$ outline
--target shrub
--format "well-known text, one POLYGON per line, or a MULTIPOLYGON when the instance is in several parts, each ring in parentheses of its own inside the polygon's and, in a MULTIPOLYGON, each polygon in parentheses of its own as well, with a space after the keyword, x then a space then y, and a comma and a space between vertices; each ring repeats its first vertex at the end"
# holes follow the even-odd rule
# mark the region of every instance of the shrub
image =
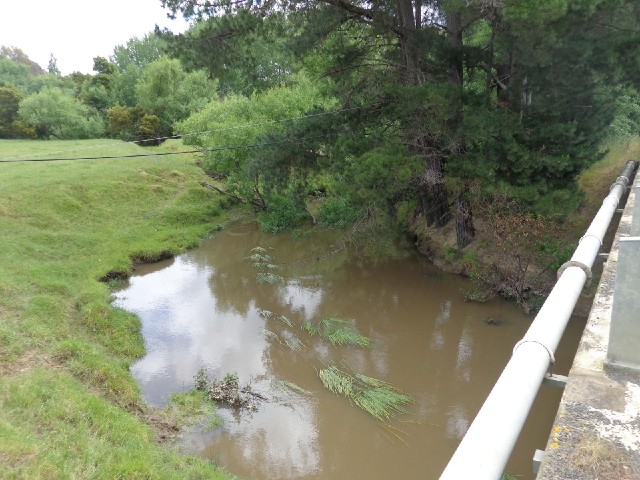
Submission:
POLYGON ((344 227, 354 222, 360 217, 362 212, 358 209, 352 206, 346 197, 333 197, 328 199, 320 205, 317 215, 318 223, 322 226, 333 228, 340 227, 344 227))
POLYGON ((307 211, 291 198, 280 195, 276 195, 269 198, 267 204, 267 210, 259 216, 259 224, 264 231, 271 233, 276 233, 297 226, 303 220, 308 217, 307 211))

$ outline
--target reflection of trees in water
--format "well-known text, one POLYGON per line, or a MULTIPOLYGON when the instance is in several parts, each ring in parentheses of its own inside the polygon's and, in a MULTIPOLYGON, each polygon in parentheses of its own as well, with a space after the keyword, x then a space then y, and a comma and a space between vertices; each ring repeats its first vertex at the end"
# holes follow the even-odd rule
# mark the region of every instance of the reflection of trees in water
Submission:
POLYGON ((267 234, 259 230, 255 224, 234 227, 218 235, 215 240, 191 255, 195 263, 206 263, 214 267, 214 273, 209 282, 212 293, 216 299, 218 310, 225 312, 234 312, 245 317, 251 307, 256 306, 272 310, 281 304, 283 295, 281 291, 282 285, 259 284, 256 280, 257 271, 246 258, 250 255, 253 248, 259 246, 267 249, 269 255, 275 257, 275 263, 284 267, 276 272, 284 277, 291 276, 317 275, 323 272, 336 272, 340 270, 339 266, 344 260, 344 254, 331 256, 318 262, 314 260, 316 254, 326 252, 331 244, 331 238, 336 232, 330 232, 326 235, 314 235, 294 240, 290 233, 275 235, 267 234))

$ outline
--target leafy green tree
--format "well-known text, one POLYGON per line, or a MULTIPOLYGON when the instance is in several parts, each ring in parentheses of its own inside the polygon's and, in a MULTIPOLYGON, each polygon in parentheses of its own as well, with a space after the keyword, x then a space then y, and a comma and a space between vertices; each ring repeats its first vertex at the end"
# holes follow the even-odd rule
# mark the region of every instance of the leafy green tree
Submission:
POLYGON ((97 115, 91 113, 88 107, 75 98, 67 94, 61 89, 48 87, 38 93, 28 96, 21 101, 18 112, 21 119, 31 125, 42 129, 46 135, 61 139, 94 138, 102 136, 104 129, 102 121, 97 115))
POLYGON ((12 46, 0 46, 0 58, 4 58, 25 65, 29 68, 31 75, 38 75, 46 73, 37 63, 32 60, 19 48, 12 46))
MULTIPOLYGON (((285 13, 286 39, 304 66, 316 78, 331 78, 331 93, 347 106, 379 105, 365 110, 369 115, 345 115, 343 131, 332 144, 314 150, 325 155, 328 169, 338 178, 347 178, 352 159, 359 159, 355 166, 376 165, 390 145, 400 145, 397 158, 406 160, 412 175, 401 174, 407 186, 388 198, 415 205, 428 226, 439 228, 455 217, 459 247, 471 242, 474 232, 470 183, 479 182, 481 191, 503 190, 538 213, 561 213, 559 206, 576 206, 575 176, 598 157, 598 150, 615 115, 616 100, 625 83, 637 86, 640 78, 640 3, 629 0, 556 0, 540 3, 518 0, 504 2, 444 0, 382 0, 371 2, 335 0, 279 2, 200 2, 193 0, 164 0, 166 7, 206 22, 207 35, 194 29, 194 43, 181 45, 195 56, 201 39, 232 38, 235 45, 241 45, 240 35, 250 39, 257 26, 285 13)), ((280 161, 276 170, 286 177, 292 169, 280 161)), ((296 155, 280 155, 294 167, 296 155)), ((354 189, 350 198, 366 199, 354 189)), ((287 132, 274 132, 286 139, 287 132)), ((274 164, 264 156, 263 162, 274 164)))
POLYGON ((221 94, 238 93, 249 95, 254 91, 264 90, 282 83, 294 69, 295 59, 293 52, 287 45, 287 35, 288 21, 283 12, 265 16, 247 9, 240 9, 236 13, 207 18, 200 18, 186 33, 174 35, 167 31, 157 33, 166 41, 169 54, 180 59, 189 70, 200 69, 206 70, 211 78, 219 81, 221 94))
POLYGON ((18 136, 16 131, 14 129, 14 123, 18 118, 18 111, 20 102, 24 96, 15 88, 10 86, 6 86, 4 87, 0 87, 0 138, 14 138, 18 136))
POLYGON ((50 73, 46 73, 44 74, 30 77, 27 85, 26 86, 26 93, 30 94, 37 93, 47 88, 57 88, 62 90, 69 95, 76 95, 78 90, 73 77, 65 77, 50 73))
POLYGON ((185 72, 178 60, 163 57, 163 58, 149 64, 144 70, 141 77, 136 86, 136 94, 139 105, 152 114, 157 116, 160 122, 160 134, 165 135, 171 135, 175 123, 188 117, 191 113, 202 109, 210 100, 216 96, 216 86, 203 71, 185 72))
POLYGON ((0 58, 0 86, 13 86, 25 92, 29 83, 30 75, 30 70, 28 66, 18 62, 4 58, 0 58))
POLYGON ((132 107, 116 105, 108 109, 107 113, 108 121, 106 132, 108 136, 126 141, 130 141, 135 139, 140 140, 157 137, 159 134, 159 120, 156 116, 150 115, 140 107, 132 107))
POLYGON ((135 107, 138 103, 136 88, 143 75, 144 70, 149 64, 161 59, 165 48, 165 40, 151 32, 140 39, 134 37, 127 41, 125 45, 119 45, 114 48, 114 52, 110 59, 118 68, 120 73, 111 79, 110 86, 113 104, 135 107))
POLYGON ((627 87, 618 99, 618 104, 616 110, 616 116, 611 126, 611 130, 608 135, 613 139, 624 139, 640 135, 640 93, 633 88, 627 87))
POLYGON ((111 62, 116 65, 121 73, 131 66, 142 68, 159 59, 164 55, 166 47, 166 43, 164 39, 154 33, 149 33, 140 39, 136 37, 129 39, 125 45, 119 45, 114 48, 113 54, 110 58, 111 62))
POLYGON ((138 101, 136 90, 144 72, 144 68, 131 64, 123 71, 112 79, 111 84, 111 91, 112 99, 114 104, 125 105, 130 107, 134 107, 137 105, 138 101))
POLYGON ((111 92, 100 83, 96 82, 92 79, 85 82, 82 86, 78 97, 83 103, 101 113, 106 113, 106 110, 113 104, 111 92))
POLYGON ((93 59, 93 70, 97 73, 93 78, 94 82, 101 85, 106 89, 109 89, 113 78, 118 74, 118 69, 116 65, 112 63, 107 59, 103 57, 98 56, 93 59))
MULTIPOLYGON (((275 87, 263 92, 256 92, 251 97, 240 95, 229 95, 221 99, 214 99, 203 109, 177 125, 177 131, 183 135, 186 143, 217 150, 206 156, 205 167, 207 171, 229 177, 229 185, 231 190, 243 197, 262 199, 262 195, 278 194, 289 195, 289 180, 274 174, 279 169, 275 162, 263 162, 264 158, 258 153, 264 149, 243 146, 270 142, 268 135, 286 130, 286 126, 315 107, 323 105, 330 106, 335 103, 323 95, 319 84, 300 75, 291 85, 275 87), (195 135, 191 132, 202 132, 195 135)), ((293 174, 290 167, 287 172, 293 174)))
MULTIPOLYGON (((161 126, 161 122, 159 118, 155 115, 151 114, 145 114, 140 120, 138 128, 138 134, 140 138, 145 139, 157 139, 162 133, 161 126)), ((161 140, 157 140, 151 144, 159 144, 161 140)), ((146 142, 145 145, 149 145, 146 142)))

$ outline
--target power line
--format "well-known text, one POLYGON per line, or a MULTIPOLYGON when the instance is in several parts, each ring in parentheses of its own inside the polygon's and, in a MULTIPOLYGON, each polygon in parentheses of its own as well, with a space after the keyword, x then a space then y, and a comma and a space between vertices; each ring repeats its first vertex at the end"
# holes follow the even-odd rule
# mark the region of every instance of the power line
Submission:
POLYGON ((189 150, 173 152, 162 152, 146 154, 116 155, 88 157, 36 158, 22 158, 6 160, 0 160, 0 163, 40 162, 65 161, 88 160, 117 159, 146 157, 165 156, 183 154, 206 153, 233 150, 237 150, 247 148, 257 148, 261 147, 287 143, 293 143, 297 142, 301 143, 307 140, 322 138, 332 135, 334 132, 316 136, 310 136, 302 138, 243 145, 225 146, 213 148, 189 150))
MULTIPOLYGON (((345 112, 367 108, 373 106, 382 104, 384 102, 377 102, 370 104, 346 108, 329 112, 323 112, 294 117, 288 117, 284 119, 250 123, 198 132, 191 132, 178 135, 151 138, 140 140, 124 142, 120 145, 146 143, 179 138, 240 129, 268 125, 276 124, 328 115, 333 115, 345 112)), ((104 144, 87 147, 61 150, 54 152, 44 152, 40 154, 34 154, 11 157, 0 157, 0 162, 14 163, 24 159, 31 161, 40 161, 32 158, 41 156, 101 148, 114 146, 112 144, 104 144)), ((182 153, 195 153, 199 150, 193 151, 148 154, 137 154, 117 156, 78 157, 73 159, 97 159, 120 158, 146 157, 151 156, 170 155, 182 153)), ((69 160, 71 159, 45 159, 50 161, 69 160)))

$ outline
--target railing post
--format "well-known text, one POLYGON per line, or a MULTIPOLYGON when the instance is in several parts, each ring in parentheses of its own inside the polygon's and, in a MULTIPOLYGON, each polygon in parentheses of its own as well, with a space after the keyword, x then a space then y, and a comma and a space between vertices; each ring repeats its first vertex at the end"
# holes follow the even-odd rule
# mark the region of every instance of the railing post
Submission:
MULTIPOLYGON (((638 348, 640 336, 640 276, 637 269, 640 264, 640 236, 619 238, 618 253, 611 319, 610 333, 607 354, 607 363, 611 365, 640 370, 640 349, 638 348)), ((633 207, 640 203, 640 196, 637 203, 633 207)))
POLYGON ((633 237, 640 237, 640 186, 636 186, 633 191, 634 193, 633 197, 634 201, 632 213, 632 218, 630 236, 633 237))

